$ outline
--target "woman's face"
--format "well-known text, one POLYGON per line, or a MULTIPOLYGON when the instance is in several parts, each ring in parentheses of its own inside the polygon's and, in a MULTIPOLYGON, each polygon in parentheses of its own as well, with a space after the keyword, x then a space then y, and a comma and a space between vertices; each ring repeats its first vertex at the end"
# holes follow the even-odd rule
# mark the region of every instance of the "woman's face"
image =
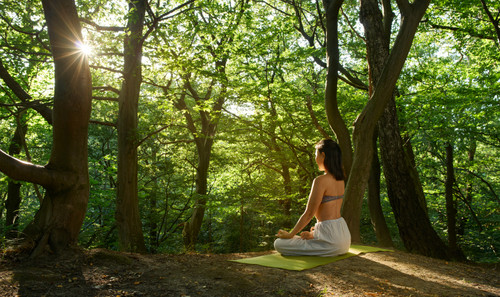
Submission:
POLYGON ((324 163, 325 157, 325 153, 323 152, 319 152, 319 150, 316 150, 316 155, 315 159, 318 166, 318 169, 321 171, 325 171, 324 163))

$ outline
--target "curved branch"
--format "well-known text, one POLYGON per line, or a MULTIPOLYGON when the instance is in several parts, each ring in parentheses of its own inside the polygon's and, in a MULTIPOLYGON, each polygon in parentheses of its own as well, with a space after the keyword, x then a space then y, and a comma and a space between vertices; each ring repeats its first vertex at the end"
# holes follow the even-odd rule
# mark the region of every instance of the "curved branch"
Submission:
POLYGON ((59 189, 68 182, 74 178, 74 174, 69 174, 65 172, 50 170, 42 166, 23 161, 13 157, 1 150, 0 151, 0 171, 12 179, 19 181, 24 181, 38 184, 44 187, 44 188, 59 189))
POLYGON ((28 107, 30 107, 37 111, 48 123, 52 125, 52 110, 46 106, 42 104, 35 102, 27 101, 33 99, 10 74, 4 66, 0 58, 0 77, 14 94, 28 107))

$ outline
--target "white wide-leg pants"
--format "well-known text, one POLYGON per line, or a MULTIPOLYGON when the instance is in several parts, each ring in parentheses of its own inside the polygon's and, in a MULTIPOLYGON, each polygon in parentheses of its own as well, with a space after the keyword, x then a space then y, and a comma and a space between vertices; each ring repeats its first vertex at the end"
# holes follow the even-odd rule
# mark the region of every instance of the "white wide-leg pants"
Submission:
POLYGON ((342 217, 338 219, 323 221, 316 223, 314 230, 314 239, 304 240, 297 236, 291 239, 283 239, 279 238, 274 241, 274 246, 277 251, 283 255, 288 256, 300 256, 305 255, 330 257, 347 253, 351 243, 351 236, 346 223, 342 217))

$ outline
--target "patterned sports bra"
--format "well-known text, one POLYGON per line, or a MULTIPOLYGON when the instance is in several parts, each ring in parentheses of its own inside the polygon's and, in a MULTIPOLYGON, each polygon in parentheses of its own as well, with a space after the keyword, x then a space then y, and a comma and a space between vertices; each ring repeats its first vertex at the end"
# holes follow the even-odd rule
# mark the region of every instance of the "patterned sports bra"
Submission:
POLYGON ((344 198, 344 194, 336 196, 323 196, 322 202, 320 203, 325 203, 327 202, 336 200, 344 198))

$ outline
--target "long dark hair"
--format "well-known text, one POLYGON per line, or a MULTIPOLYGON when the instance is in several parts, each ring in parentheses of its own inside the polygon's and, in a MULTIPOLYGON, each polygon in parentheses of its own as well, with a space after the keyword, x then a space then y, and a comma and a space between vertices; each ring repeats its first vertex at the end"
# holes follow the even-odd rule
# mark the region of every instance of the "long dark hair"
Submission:
POLYGON ((323 139, 316 144, 315 147, 318 151, 325 154, 324 165, 328 172, 334 176, 336 180, 344 180, 345 178, 342 162, 342 155, 340 147, 336 142, 330 139, 323 139))

